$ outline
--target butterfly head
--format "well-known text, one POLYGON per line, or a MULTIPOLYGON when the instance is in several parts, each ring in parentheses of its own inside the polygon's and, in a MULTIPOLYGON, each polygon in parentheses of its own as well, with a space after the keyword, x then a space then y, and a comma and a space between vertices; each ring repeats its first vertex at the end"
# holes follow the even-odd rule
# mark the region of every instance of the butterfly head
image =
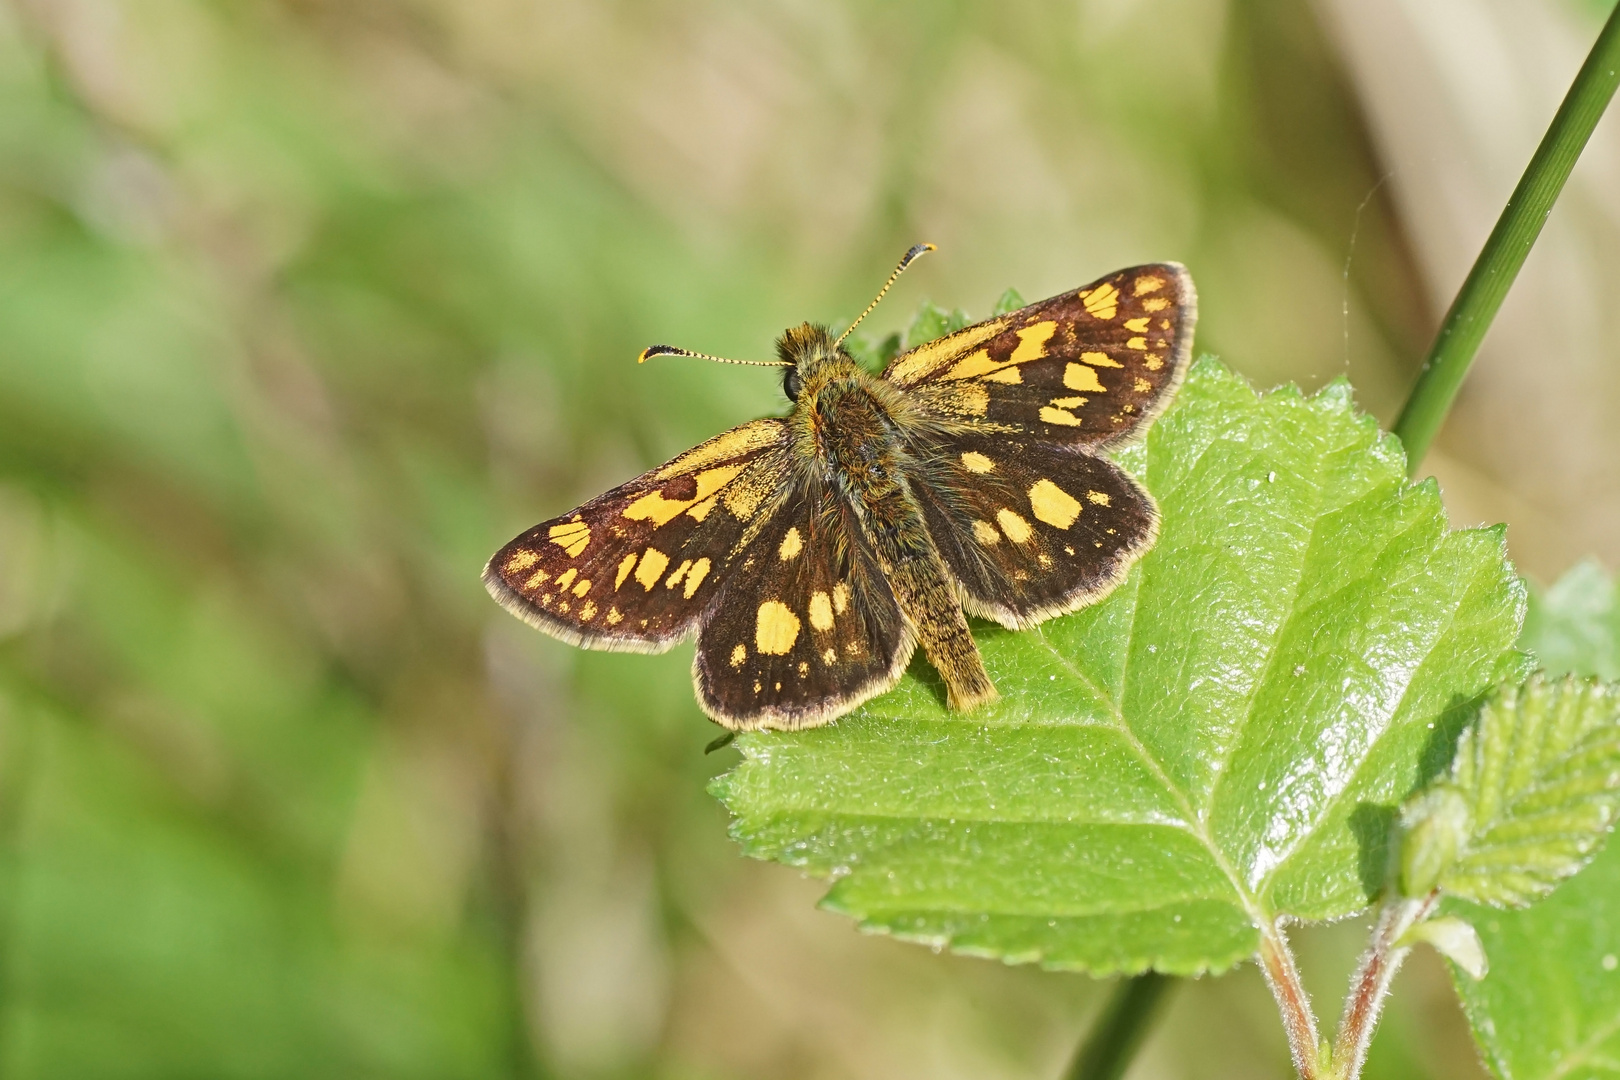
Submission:
POLYGON ((828 328, 807 323, 787 329, 776 343, 777 354, 784 366, 783 391, 791 401, 797 402, 807 382, 813 381, 831 367, 852 365, 853 361, 835 340, 828 328))

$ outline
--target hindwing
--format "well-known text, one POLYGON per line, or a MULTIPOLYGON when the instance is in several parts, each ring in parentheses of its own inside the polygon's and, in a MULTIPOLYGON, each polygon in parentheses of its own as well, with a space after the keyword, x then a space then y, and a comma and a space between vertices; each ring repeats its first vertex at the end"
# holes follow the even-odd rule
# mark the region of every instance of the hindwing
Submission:
POLYGON ((784 509, 760 533, 745 556, 729 569, 715 606, 702 627, 694 660, 694 676, 700 705, 714 720, 731 729, 796 728, 818 725, 887 690, 902 675, 916 642, 888 583, 842 501, 817 484, 816 490, 796 493, 790 509, 784 509))
POLYGON ((1140 432, 1168 405, 1189 361, 1197 302, 1190 277, 1179 264, 1149 264, 1119 271, 1092 284, 966 328, 895 357, 883 377, 902 389, 918 411, 957 430, 1027 434, 1069 445, 1109 446, 1140 432))
POLYGON ((498 550, 483 572, 487 589, 507 610, 554 637, 587 648, 661 653, 691 633, 717 597, 728 567, 740 558, 786 500, 788 428, 782 419, 763 419, 741 425, 559 517, 540 523, 498 550))
POLYGON ((1025 435, 968 434, 951 440, 920 461, 911 483, 934 543, 958 587, 965 610, 1018 630, 1095 602, 1123 580, 1133 562, 1152 546, 1157 534, 1158 510, 1148 493, 1118 465, 1081 447, 1064 446, 1025 435))

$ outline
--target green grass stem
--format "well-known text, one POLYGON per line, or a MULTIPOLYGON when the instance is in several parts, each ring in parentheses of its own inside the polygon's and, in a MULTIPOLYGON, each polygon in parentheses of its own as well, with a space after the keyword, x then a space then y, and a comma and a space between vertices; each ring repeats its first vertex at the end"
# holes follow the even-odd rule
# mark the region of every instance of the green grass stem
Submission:
POLYGON ((1393 429, 1405 445, 1410 471, 1415 472, 1446 416, 1487 331, 1540 232, 1575 163, 1620 83, 1620 9, 1618 5, 1609 17, 1446 316, 1425 361, 1416 384, 1393 429))
POLYGON ((1179 982, 1175 978, 1150 971, 1137 976, 1122 978, 1117 984, 1110 999, 1079 1049, 1067 1075, 1068 1080, 1117 1080, 1124 1075, 1149 1031, 1167 994, 1179 982))

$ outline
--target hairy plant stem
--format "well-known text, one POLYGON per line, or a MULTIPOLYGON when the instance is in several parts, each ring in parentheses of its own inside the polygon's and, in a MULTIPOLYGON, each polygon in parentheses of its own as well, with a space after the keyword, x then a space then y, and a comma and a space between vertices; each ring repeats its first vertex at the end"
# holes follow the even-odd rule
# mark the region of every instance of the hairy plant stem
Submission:
POLYGON ((1618 5, 1604 26, 1448 312, 1424 362, 1416 384, 1393 428, 1405 447, 1410 471, 1414 473, 1446 416, 1487 331, 1544 224, 1571 171, 1620 82, 1620 9, 1618 5))
POLYGON ((1393 979, 1411 948, 1400 944, 1407 931, 1430 916, 1438 902, 1437 890, 1420 899, 1392 897, 1383 902, 1372 930, 1370 942, 1359 963, 1342 1014, 1331 1057, 1331 1077, 1335 1080, 1356 1080, 1364 1063, 1366 1052, 1393 979))
POLYGON ((1150 971, 1121 980, 1079 1049, 1067 1074, 1068 1080, 1117 1080, 1124 1075, 1170 990, 1179 982, 1173 977, 1150 971))
POLYGON ((1297 965, 1280 926, 1272 919, 1261 924, 1259 955, 1262 971, 1277 1003, 1296 1070, 1302 1080, 1323 1080, 1322 1063, 1323 1046, 1318 1033, 1317 1022, 1299 975, 1297 965))

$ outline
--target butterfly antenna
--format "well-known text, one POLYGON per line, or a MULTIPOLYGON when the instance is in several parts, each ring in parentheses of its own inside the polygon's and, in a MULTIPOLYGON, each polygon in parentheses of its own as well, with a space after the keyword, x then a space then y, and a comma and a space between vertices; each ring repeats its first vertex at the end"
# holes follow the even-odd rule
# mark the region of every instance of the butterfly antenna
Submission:
POLYGON ((642 351, 638 357, 638 363, 644 363, 650 358, 658 356, 677 356, 704 359, 723 363, 754 366, 790 366, 781 361, 759 361, 730 359, 667 345, 654 345, 642 351))
POLYGON ((878 304, 903 271, 914 261, 924 253, 936 250, 935 244, 925 242, 913 246, 902 258, 877 295, 867 307, 839 336, 834 343, 835 347, 843 341, 850 333, 878 304))

